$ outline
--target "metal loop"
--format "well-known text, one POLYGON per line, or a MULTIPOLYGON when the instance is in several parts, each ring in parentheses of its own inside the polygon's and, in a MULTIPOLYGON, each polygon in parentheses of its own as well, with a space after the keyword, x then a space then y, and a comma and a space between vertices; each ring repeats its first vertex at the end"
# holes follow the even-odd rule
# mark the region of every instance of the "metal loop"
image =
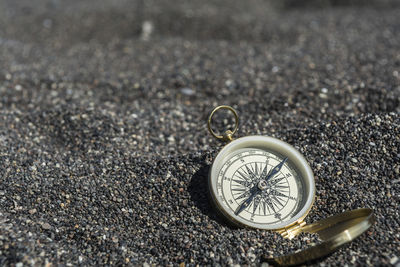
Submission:
POLYGON ((229 106, 225 105, 222 105, 215 108, 214 109, 209 116, 208 121, 208 129, 211 134, 216 138, 223 141, 231 141, 233 140, 232 136, 237 132, 239 124, 239 119, 236 110, 229 106), (226 109, 232 112, 235 118, 235 129, 234 127, 233 131, 229 130, 225 131, 225 134, 223 135, 217 135, 213 130, 211 126, 211 122, 214 114, 217 111, 221 109, 226 109))

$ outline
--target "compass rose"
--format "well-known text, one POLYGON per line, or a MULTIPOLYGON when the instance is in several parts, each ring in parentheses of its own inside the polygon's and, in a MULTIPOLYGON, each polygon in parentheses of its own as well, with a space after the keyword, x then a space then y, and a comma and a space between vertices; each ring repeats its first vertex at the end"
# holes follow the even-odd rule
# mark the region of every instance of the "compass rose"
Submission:
POLYGON ((253 162, 246 164, 238 169, 236 177, 237 179, 232 180, 238 185, 232 189, 234 198, 240 204, 235 211, 235 215, 239 215, 242 211, 247 209, 252 210, 252 214, 262 214, 266 215, 271 214, 279 214, 276 212, 284 208, 289 198, 289 187, 286 183, 285 177, 281 175, 278 175, 283 166, 288 159, 285 158, 273 168, 268 171, 268 163, 262 169, 262 163, 253 162))

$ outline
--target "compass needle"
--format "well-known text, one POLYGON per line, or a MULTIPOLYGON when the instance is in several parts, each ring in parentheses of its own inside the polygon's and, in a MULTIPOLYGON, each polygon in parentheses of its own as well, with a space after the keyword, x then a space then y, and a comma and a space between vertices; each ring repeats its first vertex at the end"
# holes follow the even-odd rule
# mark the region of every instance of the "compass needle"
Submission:
POLYGON ((277 165, 273 168, 265 178, 266 181, 270 180, 271 178, 279 172, 285 163, 288 159, 287 157, 285 158, 277 165))
POLYGON ((237 215, 247 208, 248 207, 249 207, 253 199, 257 192, 257 190, 253 190, 253 191, 249 197, 244 201, 243 201, 241 205, 240 204, 236 210, 235 209, 235 214, 237 215))
POLYGON ((249 196, 249 191, 246 191, 246 192, 240 195, 239 197, 235 198, 235 200, 238 200, 249 196))
POLYGON ((253 214, 255 214, 257 209, 259 205, 259 199, 256 197, 253 202, 253 214))

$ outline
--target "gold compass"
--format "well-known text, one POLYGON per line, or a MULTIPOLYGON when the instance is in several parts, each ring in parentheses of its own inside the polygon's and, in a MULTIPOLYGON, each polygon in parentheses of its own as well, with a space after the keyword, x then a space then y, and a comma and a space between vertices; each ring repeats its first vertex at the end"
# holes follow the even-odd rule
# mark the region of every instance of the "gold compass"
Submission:
POLYGON ((256 135, 243 137, 233 140, 233 135, 238 131, 238 116, 235 110, 229 106, 218 106, 211 113, 208 120, 208 129, 214 137, 227 143, 215 158, 210 169, 208 182, 211 198, 220 214, 235 225, 239 226, 276 231, 286 238, 292 239, 301 232, 317 233, 323 241, 322 243, 291 255, 268 259, 270 263, 281 265, 295 265, 327 255, 342 245, 354 239, 368 229, 374 221, 372 209, 358 209, 339 214, 313 224, 307 225, 304 220, 314 203, 315 195, 315 181, 312 171, 305 158, 293 147, 287 143, 273 137, 256 135), (214 114, 221 109, 226 109, 232 112, 235 118, 235 128, 219 135, 214 132, 211 125, 214 114))

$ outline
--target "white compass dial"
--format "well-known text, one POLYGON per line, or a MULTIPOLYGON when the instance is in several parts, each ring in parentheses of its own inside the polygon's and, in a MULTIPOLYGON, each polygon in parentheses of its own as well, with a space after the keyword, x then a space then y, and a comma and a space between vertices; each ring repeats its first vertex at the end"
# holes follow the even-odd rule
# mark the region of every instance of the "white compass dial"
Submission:
POLYGON ((248 149, 236 154, 227 160, 223 166, 218 176, 217 188, 218 194, 226 206, 233 211, 236 216, 253 223, 266 224, 274 224, 286 221, 294 216, 302 199, 302 185, 296 171, 287 159, 268 151, 257 149, 248 149))
POLYGON ((239 139, 229 144, 220 152, 213 165, 210 174, 210 187, 214 201, 223 215, 234 222, 256 228, 267 229, 279 229, 293 223, 306 215, 313 201, 314 193, 314 180, 311 172, 303 157, 292 147, 286 143, 270 137, 253 136, 239 139))

